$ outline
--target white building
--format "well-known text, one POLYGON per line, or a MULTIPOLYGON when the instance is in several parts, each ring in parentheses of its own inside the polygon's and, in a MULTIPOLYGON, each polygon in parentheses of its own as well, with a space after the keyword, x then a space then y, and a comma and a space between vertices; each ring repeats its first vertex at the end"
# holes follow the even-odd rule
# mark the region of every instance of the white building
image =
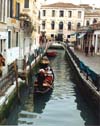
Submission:
POLYGON ((72 34, 75 33, 79 28, 84 26, 88 26, 96 22, 100 21, 100 9, 96 8, 93 7, 87 4, 73 5, 75 4, 69 3, 65 3, 57 2, 59 3, 50 4, 46 4, 41 7, 40 14, 40 29, 41 33, 42 31, 46 32, 46 35, 48 39, 57 38, 59 40, 64 40, 68 37, 69 38, 71 33, 72 34))
POLYGON ((68 35, 69 35, 75 32, 77 28, 84 25, 84 8, 81 7, 73 4, 71 3, 56 3, 48 5, 44 5, 41 7, 40 14, 41 19, 40 22, 41 26, 40 29, 41 33, 43 31, 47 32, 46 33, 47 38, 59 38, 57 39, 61 40, 65 38, 66 39, 68 35))

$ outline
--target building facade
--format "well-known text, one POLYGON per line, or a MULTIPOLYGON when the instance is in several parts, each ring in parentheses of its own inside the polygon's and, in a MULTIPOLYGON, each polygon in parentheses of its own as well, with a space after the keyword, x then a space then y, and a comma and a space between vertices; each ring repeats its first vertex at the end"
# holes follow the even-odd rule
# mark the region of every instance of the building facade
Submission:
POLYGON ((5 64, 6 64, 4 69, 16 59, 23 59, 25 55, 28 59, 28 57, 31 52, 34 53, 34 49, 39 47, 39 11, 41 4, 40 5, 41 0, 0 0, 0 9, 1 7, 0 14, 0 54, 2 54, 4 56, 5 60, 5 64))
POLYGON ((75 5, 71 3, 63 3, 60 2, 52 4, 47 5, 43 5, 41 8, 40 13, 40 31, 43 32, 43 31, 46 32, 46 35, 48 39, 54 39, 61 40, 61 41, 66 39, 66 38, 70 36, 70 34, 74 34, 79 28, 85 26, 89 26, 90 24, 98 22, 100 20, 100 16, 99 9, 95 9, 87 4, 75 5))
POLYGON ((75 32, 78 27, 83 26, 84 22, 84 8, 82 8, 76 5, 69 3, 54 3, 56 4, 44 5, 41 7, 41 21, 40 19, 41 25, 41 31, 45 31, 46 33, 47 38, 52 38, 56 39, 61 40, 65 38, 66 39, 69 34, 70 36, 70 34, 75 32))
POLYGON ((6 64, 8 64, 12 62, 12 60, 15 60, 13 59, 18 58, 19 54, 19 47, 18 48, 19 40, 19 35, 20 25, 18 17, 19 17, 19 11, 20 5, 18 1, 16 0, 1 0, 0 3, 1 8, 0 15, 0 37, 1 35, 0 40, 0 52, 3 56, 4 54, 4 56, 6 60, 6 64), (13 56, 14 53, 14 49, 16 52, 17 55, 18 52, 18 55, 15 56, 14 54, 13 56))
POLYGON ((15 60, 15 59, 22 58, 25 56, 23 55, 28 55, 32 48, 33 48, 34 51, 34 47, 35 48, 39 46, 39 11, 41 4, 41 0, 0 0, 0 5, 1 9, 0 14, 0 53, 5 55, 6 63, 7 64, 9 64, 15 60), (16 56, 15 54, 16 51, 16 56))
POLYGON ((38 0, 21 0, 20 4, 21 3, 20 13, 21 15, 21 27, 22 33, 21 31, 21 36, 24 36, 21 39, 21 41, 24 43, 22 44, 21 45, 22 50, 19 52, 22 52, 22 56, 23 54, 27 54, 32 51, 33 51, 37 48, 39 47, 39 36, 40 32, 39 28, 40 30, 39 23, 39 12, 41 4, 40 2, 42 1, 38 0), (23 22, 24 20, 24 24, 23 22))

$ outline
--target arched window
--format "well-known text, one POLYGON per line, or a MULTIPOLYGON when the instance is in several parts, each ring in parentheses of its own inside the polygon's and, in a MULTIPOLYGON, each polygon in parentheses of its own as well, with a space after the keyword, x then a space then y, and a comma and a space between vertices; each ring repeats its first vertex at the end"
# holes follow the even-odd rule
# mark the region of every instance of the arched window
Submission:
POLYGON ((51 23, 51 29, 54 29, 55 27, 55 22, 53 20, 51 23))
POLYGON ((90 24, 90 22, 88 21, 86 21, 86 26, 89 26, 90 24))
POLYGON ((62 30, 63 28, 63 22, 60 22, 59 25, 59 30, 62 30))
POLYGON ((77 29, 80 28, 81 24, 79 23, 77 23, 77 29))
POLYGON ((71 22, 68 22, 68 30, 71 30, 71 22))

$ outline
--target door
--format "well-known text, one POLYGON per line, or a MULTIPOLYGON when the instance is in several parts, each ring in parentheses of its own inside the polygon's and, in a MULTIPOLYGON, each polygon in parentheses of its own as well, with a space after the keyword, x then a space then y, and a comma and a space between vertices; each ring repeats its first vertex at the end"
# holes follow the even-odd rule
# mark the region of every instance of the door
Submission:
POLYGON ((63 34, 58 34, 58 41, 63 41, 63 34))

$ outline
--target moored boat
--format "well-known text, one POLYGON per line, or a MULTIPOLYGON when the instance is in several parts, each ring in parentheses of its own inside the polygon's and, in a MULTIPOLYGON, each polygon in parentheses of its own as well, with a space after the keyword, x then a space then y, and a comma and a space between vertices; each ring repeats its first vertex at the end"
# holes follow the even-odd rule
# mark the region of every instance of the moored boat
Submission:
POLYGON ((57 54, 57 52, 55 51, 47 51, 46 54, 48 57, 55 57, 57 54))
POLYGON ((54 74, 52 69, 49 64, 50 64, 50 63, 47 57, 43 57, 42 61, 41 59, 40 67, 39 71, 36 76, 36 80, 34 84, 34 93, 36 94, 37 93, 41 93, 42 94, 46 93, 51 90, 53 89, 54 74))

